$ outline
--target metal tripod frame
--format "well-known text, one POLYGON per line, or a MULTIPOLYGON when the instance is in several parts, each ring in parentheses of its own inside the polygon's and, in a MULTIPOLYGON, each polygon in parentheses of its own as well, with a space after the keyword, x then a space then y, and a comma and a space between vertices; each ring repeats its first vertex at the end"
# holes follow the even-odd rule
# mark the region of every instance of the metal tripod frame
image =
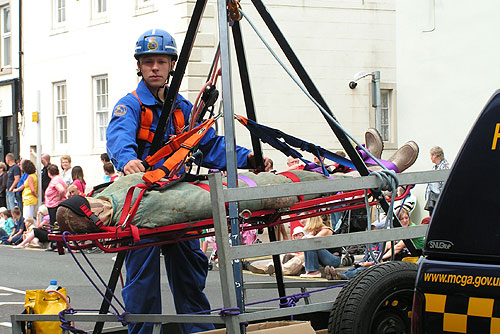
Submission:
MULTIPOLYGON (((229 25, 226 4, 232 0, 218 0, 220 46, 221 50, 222 85, 222 92, 224 107, 224 125, 226 141, 226 155, 228 163, 227 169, 228 175, 228 188, 235 188, 237 175, 235 157, 235 138, 231 89, 230 84, 230 69, 231 65, 229 47, 229 25)), ((252 0, 253 4, 310 95, 324 108, 331 117, 335 119, 333 114, 283 34, 262 1, 263 0, 252 0)), ((240 25, 239 21, 233 21, 232 30, 243 94, 248 119, 256 121, 256 114, 253 100, 240 25)), ((362 177, 370 174, 368 168, 347 136, 336 123, 325 117, 325 119, 362 177)), ((233 234, 231 238, 233 245, 237 242, 239 233, 238 226, 238 215, 236 203, 229 203, 229 215, 231 222, 231 230, 233 234)), ((286 295, 283 282, 281 267, 278 254, 273 256, 276 273, 279 294, 282 298, 286 295)), ((261 147, 258 139, 251 135, 254 153, 257 161, 261 162, 258 166, 263 166, 261 160, 262 154, 261 147)), ((241 275, 235 265, 235 283, 237 287, 237 294, 238 306, 243 310, 240 288, 242 283, 239 279, 241 275)), ((382 193, 376 189, 371 189, 374 196, 378 199, 383 210, 387 213, 389 205, 382 193)), ((411 254, 418 253, 411 240, 405 239, 405 243, 411 254)), ((395 216, 393 223, 396 228, 402 225, 395 216)), ((275 241, 274 231, 270 229, 269 233, 271 241, 275 241)))

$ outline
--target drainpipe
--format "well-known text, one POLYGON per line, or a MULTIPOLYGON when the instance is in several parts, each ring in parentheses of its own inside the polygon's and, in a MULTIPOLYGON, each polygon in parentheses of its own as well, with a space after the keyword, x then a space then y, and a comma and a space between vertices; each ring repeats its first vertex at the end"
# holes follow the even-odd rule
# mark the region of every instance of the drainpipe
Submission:
POLYGON ((373 87, 372 94, 372 106, 375 108, 376 112, 376 126, 380 126, 381 124, 381 111, 380 78, 380 71, 374 71, 372 74, 372 81, 373 87))
POLYGON ((18 90, 19 88, 19 95, 18 93, 19 101, 19 113, 20 113, 22 117, 24 113, 23 104, 23 65, 22 67, 23 62, 23 58, 22 37, 22 0, 19 0, 19 38, 18 42, 19 46, 18 59, 19 64, 18 65, 19 70, 18 71, 19 85, 18 90))

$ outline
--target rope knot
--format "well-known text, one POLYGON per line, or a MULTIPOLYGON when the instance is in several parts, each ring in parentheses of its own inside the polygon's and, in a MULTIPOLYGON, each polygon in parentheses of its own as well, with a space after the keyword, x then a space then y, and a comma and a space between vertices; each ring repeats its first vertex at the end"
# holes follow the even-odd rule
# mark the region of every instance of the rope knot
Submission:
POLYGON ((283 299, 281 299, 279 304, 281 308, 282 307, 295 307, 298 301, 300 301, 301 298, 306 298, 310 297, 310 293, 308 292, 304 292, 302 293, 296 294, 286 297, 286 301, 283 301, 283 299))
POLYGON ((239 315, 240 313, 240 312, 239 308, 223 308, 219 313, 219 315, 223 316, 232 315, 239 315))
POLYGON ((72 333, 81 334, 88 334, 88 332, 76 328, 71 325, 71 322, 65 319, 65 315, 67 314, 72 315, 76 313, 76 312, 77 311, 72 308, 66 308, 59 312, 59 319, 61 323, 60 327, 64 330, 68 331, 72 333))
POLYGON ((381 184, 377 189, 380 191, 384 191, 387 190, 391 191, 395 191, 399 185, 399 181, 397 176, 395 172, 391 170, 381 170, 379 171, 374 171, 369 175, 375 175, 379 180, 381 184))
POLYGON ((116 319, 123 325, 121 326, 127 326, 129 323, 124 319, 126 315, 130 314, 130 312, 124 312, 121 314, 115 314, 116 319))

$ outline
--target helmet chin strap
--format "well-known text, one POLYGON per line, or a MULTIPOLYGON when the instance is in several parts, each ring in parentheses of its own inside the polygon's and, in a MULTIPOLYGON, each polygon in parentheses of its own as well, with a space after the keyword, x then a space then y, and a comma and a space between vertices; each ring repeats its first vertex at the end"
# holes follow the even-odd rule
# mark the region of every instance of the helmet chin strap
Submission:
POLYGON ((160 101, 164 102, 164 99, 161 99, 159 95, 159 91, 163 88, 165 87, 165 82, 163 85, 157 88, 156 93, 157 94, 154 94, 156 99, 160 101))
POLYGON ((172 70, 171 71, 170 70, 166 81, 162 87, 163 87, 167 84, 169 84, 170 77, 174 75, 175 72, 172 70))
POLYGON ((174 71, 172 70, 171 70, 168 75, 167 79, 157 90, 156 94, 156 98, 159 99, 159 94, 158 94, 160 89, 164 88, 167 84, 169 84, 170 77, 174 75, 174 71))

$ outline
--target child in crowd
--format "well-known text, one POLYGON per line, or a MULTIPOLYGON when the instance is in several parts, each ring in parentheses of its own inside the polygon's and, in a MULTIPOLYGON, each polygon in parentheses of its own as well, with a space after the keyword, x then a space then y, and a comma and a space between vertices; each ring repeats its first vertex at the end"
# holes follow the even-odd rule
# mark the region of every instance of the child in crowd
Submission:
POLYGON ((31 233, 35 227, 35 221, 33 218, 29 218, 29 217, 24 219, 25 229, 22 236, 24 242, 25 239, 26 241, 27 236, 31 233))
POLYGON ((107 162, 110 162, 110 159, 107 153, 102 153, 100 156, 101 161, 103 164, 107 162))
MULTIPOLYGON (((305 257, 303 252, 292 252, 294 253, 289 253, 281 257, 282 267, 282 271, 283 275, 296 275, 300 274, 304 267, 305 261, 305 257)), ((300 226, 296 226, 292 232, 292 240, 298 240, 304 238, 305 234, 304 228, 300 226)), ((268 268, 267 273, 270 274, 274 273, 274 264, 272 263, 268 268)))
POLYGON ((105 176, 105 182, 112 182, 118 178, 119 176, 120 175, 116 174, 113 164, 110 162, 105 162, 103 165, 104 172, 105 176))
POLYGON ((3 225, 1 230, 0 231, 0 237, 7 237, 11 234, 13 229, 15 226, 10 211, 3 207, 1 212, 0 213, 1 218, 3 221, 3 225))
POLYGON ((11 212, 13 221, 14 221, 14 228, 8 237, 6 236, 2 237, 1 239, 3 244, 11 245, 15 245, 21 242, 23 238, 23 233, 25 230, 24 218, 21 215, 21 209, 18 207, 14 207, 11 212))
POLYGON ((5 219, 3 215, 3 211, 4 213, 7 209, 4 207, 0 207, 0 237, 3 236, 4 236, 5 231, 3 229, 5 221, 5 219))
POLYGON ((38 209, 36 217, 36 228, 42 228, 44 224, 45 225, 48 225, 48 221, 50 221, 50 218, 47 207, 45 205, 41 205, 38 209))
POLYGON ((50 225, 50 218, 47 207, 45 205, 41 205, 38 210, 36 223, 37 227, 33 229, 25 235, 22 242, 14 248, 23 248, 28 246, 36 248, 40 248, 40 242, 48 242, 47 236, 48 234, 47 229, 50 225))
MULTIPOLYGON (((103 165, 107 163, 110 163, 110 161, 109 157, 107 153, 102 153, 100 156, 101 161, 103 165)), ((104 183, 112 182, 110 180, 110 176, 105 172, 104 171, 103 182, 104 183)), ((103 169, 106 170, 106 168, 103 169)), ((114 170, 114 167, 113 168, 114 170)))

